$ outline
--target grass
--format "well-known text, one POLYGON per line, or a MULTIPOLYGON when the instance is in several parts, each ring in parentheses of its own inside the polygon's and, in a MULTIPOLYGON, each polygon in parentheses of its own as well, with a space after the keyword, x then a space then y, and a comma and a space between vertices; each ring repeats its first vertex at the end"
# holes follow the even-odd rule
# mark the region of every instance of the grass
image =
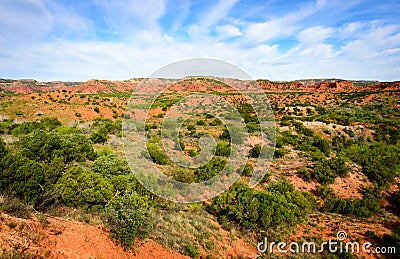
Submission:
POLYGON ((198 247, 209 255, 217 251, 216 241, 221 239, 223 237, 219 230, 219 228, 215 223, 215 218, 203 210, 193 209, 188 206, 190 205, 173 205, 173 207, 162 211, 155 211, 156 226, 153 234, 153 238, 162 245, 184 254, 189 245, 191 248, 198 247))

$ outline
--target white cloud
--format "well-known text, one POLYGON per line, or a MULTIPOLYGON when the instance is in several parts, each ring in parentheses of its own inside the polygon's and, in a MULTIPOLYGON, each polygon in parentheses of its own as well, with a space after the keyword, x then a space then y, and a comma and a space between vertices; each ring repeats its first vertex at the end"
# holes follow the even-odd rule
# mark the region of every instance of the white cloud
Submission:
POLYGON ((129 36, 138 30, 149 29, 156 29, 158 19, 163 16, 166 10, 166 2, 162 0, 99 0, 94 2, 101 10, 103 17, 109 28, 115 34, 119 36, 129 36))
POLYGON ((163 0, 143 1, 145 2, 124 0, 110 1, 102 0, 98 6, 105 14, 111 30, 120 35, 119 41, 107 41, 92 37, 76 39, 59 34, 41 41, 45 36, 53 33, 54 28, 60 28, 68 34, 77 34, 82 33, 86 36, 92 32, 92 22, 65 6, 61 6, 53 0, 20 0, 20 8, 14 8, 11 1, 0 1, 0 20, 2 24, 0 42, 0 77, 23 78, 35 78, 41 80, 86 80, 90 78, 121 79, 146 76, 162 66, 181 59, 197 57, 218 58, 239 66, 255 78, 266 78, 274 80, 287 80, 317 77, 337 77, 351 79, 359 79, 398 80, 400 59, 400 26, 382 21, 369 21, 347 23, 338 27, 318 24, 318 19, 306 20, 327 5, 326 1, 318 1, 280 17, 258 22, 251 22, 235 17, 230 17, 229 13, 237 1, 221 1, 201 16, 200 20, 189 27, 191 37, 177 35, 170 31, 164 31, 158 20, 166 13, 166 4, 163 0), (288 39, 292 42, 286 46, 278 40, 282 38, 288 39), (11 42, 21 40, 22 45, 6 43, 1 39, 11 42), (27 20, 18 19, 21 13, 26 13, 27 20))
POLYGON ((215 28, 216 33, 217 31, 218 37, 218 38, 222 39, 234 37, 241 36, 242 34, 239 28, 236 27, 230 24, 226 24, 228 25, 219 26, 215 28))
POLYGON ((206 14, 204 14, 204 18, 200 21, 200 26, 204 28, 208 28, 212 25, 216 24, 219 21, 225 18, 234 5, 239 1, 237 0, 220 0, 217 5, 212 8, 211 11, 206 14))
POLYGON ((355 40, 349 42, 341 47, 341 53, 349 57, 357 59, 362 59, 367 60, 368 58, 372 58, 380 56, 376 53, 388 52, 392 52, 396 49, 400 47, 400 26, 390 25, 378 25, 375 21, 370 24, 368 28, 363 30, 355 40))
POLYGON ((0 22, 1 26, 0 33, 0 42, 10 42, 13 44, 25 38, 31 38, 31 40, 35 40, 50 31, 52 24, 52 16, 41 0, 28 0, 17 2, 17 4, 12 0, 0 1, 0 22))
POLYGON ((331 36, 333 32, 332 28, 323 27, 321 26, 318 26, 314 27, 308 28, 300 32, 297 38, 302 44, 313 44, 321 42, 324 42, 327 38, 331 36))
POLYGON ((244 36, 248 42, 256 43, 260 43, 270 41, 270 40, 286 36, 293 35, 300 27, 300 22, 309 16, 315 13, 326 5, 326 1, 317 1, 317 2, 303 7, 282 17, 278 18, 273 18, 267 21, 263 22, 249 23, 245 31, 244 36))
POLYGON ((0 2, 0 22, 1 26, 0 33, 0 42, 4 46, 25 45, 30 45, 45 40, 50 34, 56 37, 68 35, 87 33, 90 31, 90 21, 80 16, 70 9, 66 8, 55 1, 51 0, 28 0, 12 1, 6 0, 0 2))
POLYGON ((345 24, 345 25, 338 29, 340 34, 339 36, 342 38, 348 38, 356 36, 359 32, 364 26, 364 24, 360 22, 353 22, 351 23, 345 24))
POLYGON ((197 21, 196 24, 192 24, 189 28, 188 33, 193 39, 200 40, 207 40, 210 31, 210 27, 216 24, 220 21, 225 19, 233 7, 239 0, 221 0, 209 10, 208 9, 206 13, 202 14, 200 21, 197 21))
POLYGON ((249 24, 245 31, 244 37, 250 42, 257 43, 265 42, 278 37, 292 34, 295 29, 295 27, 291 21, 286 19, 279 19, 266 22, 249 24))

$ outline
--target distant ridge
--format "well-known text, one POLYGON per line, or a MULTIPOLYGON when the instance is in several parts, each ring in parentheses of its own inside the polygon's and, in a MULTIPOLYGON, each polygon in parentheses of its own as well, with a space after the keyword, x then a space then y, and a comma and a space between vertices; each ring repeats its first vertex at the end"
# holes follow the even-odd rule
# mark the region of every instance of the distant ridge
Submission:
MULTIPOLYGON (((116 81, 91 79, 85 82, 67 82, 61 81, 41 82, 31 79, 21 79, 17 80, 11 79, 0 79, 0 93, 26 94, 36 92, 46 92, 63 90, 78 93, 91 94, 129 92, 133 91, 144 78, 133 78, 134 79, 116 81)), ((257 79, 258 84, 267 92, 308 91, 350 92, 357 91, 390 90, 400 90, 400 81, 388 82, 383 82, 363 80, 324 79, 305 79, 289 81, 272 81, 264 79, 257 79)), ((181 81, 172 85, 168 91, 193 91, 206 92, 215 91, 228 92, 233 89, 214 80, 206 80, 200 77, 187 77, 181 81)), ((156 90, 167 81, 171 79, 152 79, 152 85, 149 86, 149 91, 156 90)))

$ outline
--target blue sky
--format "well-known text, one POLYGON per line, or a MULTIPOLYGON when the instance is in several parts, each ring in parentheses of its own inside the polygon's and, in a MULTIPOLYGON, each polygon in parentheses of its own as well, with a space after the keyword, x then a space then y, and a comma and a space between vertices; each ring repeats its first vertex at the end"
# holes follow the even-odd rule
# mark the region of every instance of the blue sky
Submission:
POLYGON ((238 66, 254 78, 265 78, 273 80, 288 80, 310 78, 326 78, 365 79, 385 81, 400 80, 400 1, 339 0, 325 1, 281 1, 277 0, 265 1, 224 0, 218 1, 152 0, 0 0, 0 78, 32 78, 42 81, 58 80, 83 81, 94 78, 120 80, 136 77, 145 77, 166 64, 188 58, 203 57, 220 59, 238 66))

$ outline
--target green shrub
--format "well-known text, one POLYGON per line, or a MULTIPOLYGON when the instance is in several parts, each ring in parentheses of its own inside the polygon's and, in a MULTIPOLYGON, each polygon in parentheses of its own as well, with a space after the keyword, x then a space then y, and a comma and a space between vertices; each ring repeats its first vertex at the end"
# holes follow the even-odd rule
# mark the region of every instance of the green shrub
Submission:
POLYGON ((103 127, 100 128, 100 129, 91 134, 90 139, 93 143, 99 143, 104 144, 108 139, 107 129, 103 127))
POLYGON ((261 152, 261 148, 262 148, 260 144, 258 144, 256 145, 249 150, 249 156, 253 158, 258 158, 260 156, 261 152))
POLYGON ((280 140, 282 145, 290 145, 297 146, 298 144, 299 143, 303 141, 301 136, 299 135, 295 135, 290 131, 286 131, 282 132, 281 140, 280 140))
POLYGON ((283 148, 276 148, 274 153, 274 157, 277 158, 281 158, 285 156, 289 151, 287 149, 283 148))
POLYGON ((260 132, 261 130, 260 125, 254 122, 251 122, 246 124, 248 132, 251 133, 256 132, 260 132))
POLYGON ((121 158, 116 155, 112 154, 108 155, 106 155, 98 157, 94 162, 92 167, 94 172, 96 172, 108 177, 119 175, 126 175, 130 173, 131 172, 128 164, 126 160, 121 158))
POLYGON ((354 137, 355 135, 354 131, 350 128, 345 128, 343 131, 349 135, 349 137, 354 137))
POLYGON ((338 213, 344 215, 356 216, 361 217, 369 217, 373 215, 380 210, 380 199, 381 195, 379 190, 375 190, 370 188, 363 189, 363 199, 340 198, 333 196, 328 198, 325 203, 324 210, 330 212, 338 213))
POLYGON ((160 149, 158 146, 152 143, 151 143, 147 145, 147 149, 151 159, 156 163, 162 165, 164 165, 168 163, 169 159, 167 155, 162 151, 160 149))
POLYGON ((329 141, 326 139, 319 136, 314 136, 313 141, 313 146, 317 147, 319 150, 327 156, 331 155, 330 154, 330 150, 331 150, 329 141))
POLYGON ((37 204, 41 202, 43 195, 48 188, 49 184, 44 167, 39 163, 17 154, 10 153, 0 161, 0 182, 0 189, 16 195, 20 199, 29 204, 37 204))
POLYGON ((314 168, 314 176, 319 183, 324 184, 330 184, 334 182, 335 178, 339 176, 342 177, 346 177, 348 172, 348 170, 345 164, 345 161, 341 158, 332 158, 328 160, 324 158, 322 158, 315 163, 314 168))
POLYGON ((1 137, 0 139, 0 162, 1 160, 1 159, 7 155, 9 151, 5 143, 1 137))
POLYGON ((197 176, 198 180, 203 181, 205 181, 212 178, 221 172, 224 168, 226 164, 226 159, 222 157, 214 156, 209 162, 202 166, 196 169, 195 168, 195 173, 197 176))
POLYGON ((360 142, 361 143, 354 144, 348 147, 344 152, 351 160, 361 165, 363 173, 378 187, 387 187, 394 183, 396 177, 400 172, 400 141, 395 145, 382 142, 377 142, 370 145, 360 142))
POLYGON ((0 209, 6 213, 12 216, 26 219, 31 218, 32 208, 30 208, 27 204, 16 197, 15 196, 7 195, 3 195, 3 203, 0 203, 0 209))
POLYGON ((220 120, 217 118, 216 118, 210 122, 209 125, 212 126, 218 126, 222 124, 221 120, 220 120))
POLYGON ((186 126, 187 130, 191 131, 195 131, 196 129, 194 125, 187 125, 187 128, 186 126))
POLYGON ((102 177, 102 175, 98 173, 90 172, 80 167, 75 166, 66 171, 62 176, 57 183, 57 186, 61 193, 62 200, 66 205, 74 207, 86 207, 94 210, 103 208, 114 195, 114 188, 110 181, 102 177))
POLYGON ((197 155, 197 153, 196 149, 192 148, 190 148, 189 151, 189 156, 193 157, 197 155))
POLYGON ((346 177, 348 174, 348 169, 346 166, 345 161, 343 158, 339 157, 340 158, 332 158, 328 160, 329 162, 329 166, 333 172, 339 176, 340 177, 346 177))
POLYGON ((113 239, 125 249, 129 249, 134 248, 134 241, 136 237, 143 238, 141 239, 148 237, 152 229, 150 209, 148 198, 147 196, 141 196, 134 192, 132 193, 127 193, 121 196, 118 196, 112 199, 106 207, 107 222, 108 222, 110 229, 110 234, 113 239))
POLYGON ((325 199, 328 198, 330 198, 334 196, 334 191, 328 186, 330 185, 319 185, 318 187, 317 185, 316 194, 317 196, 325 199))
POLYGON ((193 244, 189 244, 184 247, 184 255, 186 255, 192 258, 200 258, 200 253, 197 246, 191 245, 193 244))
POLYGON ((280 181, 280 182, 272 184, 264 191, 255 190, 242 183, 237 182, 227 191, 221 195, 212 199, 212 203, 209 207, 210 212, 218 217, 227 217, 232 221, 239 223, 241 226, 257 230, 266 230, 271 227, 274 228, 285 225, 294 225, 299 222, 304 218, 314 205, 313 200, 310 195, 296 191, 293 185, 288 181, 280 181))
POLYGON ((347 142, 346 139, 346 137, 342 136, 334 136, 332 139, 332 149, 334 150, 341 151, 345 146, 347 142))
POLYGON ((312 137, 314 135, 314 131, 311 129, 305 127, 302 132, 304 132, 302 133, 306 136, 312 137))
POLYGON ((66 164, 74 161, 81 162, 87 159, 93 160, 96 158, 96 154, 93 148, 92 143, 84 134, 61 134, 54 132, 47 132, 43 130, 38 130, 32 134, 22 137, 18 143, 19 148, 22 155, 38 162, 48 162, 57 157, 61 157, 66 164))
POLYGON ((12 127, 11 134, 16 136, 24 134, 24 135, 32 132, 35 130, 40 130, 51 131, 60 126, 61 126, 61 122, 56 118, 42 118, 41 120, 33 122, 25 122, 20 124, 12 125, 12 127))
POLYGON ((295 122, 294 125, 296 129, 296 130, 298 133, 302 133, 307 136, 312 137, 314 135, 314 131, 304 126, 302 122, 295 122))
POLYGON ((305 167, 301 167, 298 172, 298 173, 301 179, 302 178, 304 181, 309 182, 310 182, 312 178, 312 176, 309 169, 305 167))
POLYGON ((205 126, 206 124, 207 123, 203 120, 199 120, 195 123, 199 126, 205 126))
POLYGON ((252 165, 250 163, 246 163, 242 172, 242 175, 247 176, 251 176, 253 172, 253 170, 254 170, 252 165))
POLYGON ((225 141, 221 141, 217 143, 215 155, 218 156, 229 156, 231 151, 231 146, 229 142, 225 141))
POLYGON ((224 129, 220 136, 220 139, 223 140, 231 141, 230 134, 228 130, 226 129, 224 129))

